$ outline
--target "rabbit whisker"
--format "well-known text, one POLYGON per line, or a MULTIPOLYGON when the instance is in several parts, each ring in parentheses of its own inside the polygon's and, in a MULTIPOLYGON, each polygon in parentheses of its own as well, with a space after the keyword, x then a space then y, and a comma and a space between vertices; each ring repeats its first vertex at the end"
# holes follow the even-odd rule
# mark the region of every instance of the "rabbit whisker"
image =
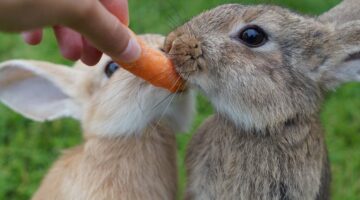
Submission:
POLYGON ((158 106, 159 106, 170 97, 172 96, 170 95, 175 95, 171 93, 168 95, 157 103, 157 105, 156 103, 154 107, 153 105, 153 109, 152 107, 151 111, 155 110, 158 106))
POLYGON ((188 73, 192 73, 197 71, 199 70, 196 69, 192 70, 184 71, 178 72, 183 75, 184 74, 186 74, 191 75, 188 73))
MULTIPOLYGON (((116 97, 121 94, 119 93, 115 94, 114 95, 109 97, 110 98, 103 99, 97 103, 92 106, 96 106, 107 103, 109 101, 115 97, 116 97)), ((105 86, 107 88, 111 85, 109 84, 105 86)))
POLYGON ((143 100, 143 98, 140 98, 140 92, 142 87, 143 89, 144 85, 142 84, 140 84, 138 88, 136 102, 139 108, 143 115, 147 115, 146 114, 144 110, 141 105, 141 102, 139 102, 143 100))
POLYGON ((184 21, 184 17, 181 16, 179 10, 178 6, 177 6, 172 2, 170 2, 166 1, 167 5, 168 8, 165 10, 171 11, 171 15, 170 13, 167 14, 169 21, 169 28, 172 30, 179 26, 184 21))
POLYGON ((167 53, 167 55, 174 56, 186 56, 186 54, 182 54, 178 53, 180 54, 171 53, 167 53))
MULTIPOLYGON (((156 109, 156 108, 166 100, 172 95, 176 95, 172 93, 171 93, 168 95, 153 107, 152 110, 156 109)), ((177 78, 177 79, 173 85, 173 87, 180 81, 181 77, 177 78)), ((179 90, 179 88, 177 88, 175 93, 177 93, 179 90)))
MULTIPOLYGON (((179 91, 179 88, 177 88, 174 94, 172 93, 166 97, 166 99, 170 97, 171 97, 171 98, 168 104, 166 105, 164 110, 160 116, 158 120, 155 124, 155 127, 158 126, 161 120, 164 116, 167 110, 173 101, 176 96, 178 91, 179 91)), ((177 79, 173 85, 174 86, 179 82, 181 78, 180 77, 178 78, 177 79)), ((162 100, 162 104, 164 101, 165 100, 162 100)))

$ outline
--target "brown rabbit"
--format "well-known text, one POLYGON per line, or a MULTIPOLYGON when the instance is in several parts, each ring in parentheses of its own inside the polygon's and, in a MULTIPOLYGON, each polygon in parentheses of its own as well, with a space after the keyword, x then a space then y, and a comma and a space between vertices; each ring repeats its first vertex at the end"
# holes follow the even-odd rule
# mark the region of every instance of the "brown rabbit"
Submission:
MULTIPOLYGON (((191 120, 193 108, 193 99, 190 91, 177 94, 171 94, 166 90, 154 87, 124 70, 105 56, 96 67, 88 67, 79 62, 72 68, 65 67, 44 62, 15 60, 0 64, 0 100, 11 108, 29 118, 40 121, 56 119, 62 117, 70 116, 80 120, 83 128, 85 141, 82 145, 66 151, 62 157, 55 163, 43 181, 39 189, 33 197, 34 200, 156 200, 165 200, 176 199, 177 179, 175 132, 187 127, 191 120)), ((145 41, 155 48, 162 46, 164 37, 154 35, 142 36, 145 41)))
POLYGON ((277 6, 246 6, 235 4, 221 6, 201 14, 169 34, 165 43, 165 50, 172 58, 177 70, 188 83, 199 90, 210 99, 217 112, 205 122, 194 136, 188 147, 186 162, 188 178, 186 199, 216 200, 231 200, 235 199, 250 200, 262 199, 267 200, 324 200, 329 198, 330 171, 324 137, 319 118, 319 111, 326 91, 334 89, 340 84, 350 81, 360 81, 360 21, 339 24, 322 22, 317 19, 302 16, 277 6))
POLYGON ((355 20, 360 20, 360 0, 343 0, 340 4, 318 18, 322 21, 325 22, 331 22, 340 24, 355 20))

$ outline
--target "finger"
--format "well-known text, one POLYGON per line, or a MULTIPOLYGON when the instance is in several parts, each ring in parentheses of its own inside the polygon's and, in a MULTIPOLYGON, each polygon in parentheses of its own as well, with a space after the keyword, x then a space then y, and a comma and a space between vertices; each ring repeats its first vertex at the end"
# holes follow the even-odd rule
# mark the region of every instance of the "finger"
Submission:
POLYGON ((135 38, 133 38, 130 36, 128 28, 124 25, 113 15, 100 3, 100 2, 96 1, 93 3, 98 4, 93 6, 85 12, 81 12, 82 14, 74 21, 68 22, 68 26, 71 27, 84 35, 87 40, 91 42, 94 46, 114 59, 120 60, 126 62, 130 62, 136 60, 140 55, 141 51, 140 47, 135 38), (88 22, 91 20, 91 23, 88 22))
POLYGON ((43 34, 41 29, 37 29, 35 30, 24 32, 23 31, 22 36, 25 42, 31 45, 35 45, 39 44, 42 40, 42 38, 43 34))
POLYGON ((92 66, 98 63, 101 58, 102 54, 102 52, 101 52, 94 47, 84 38, 82 38, 83 44, 83 49, 81 57, 81 61, 90 66, 92 66))
POLYGON ((71 60, 76 60, 80 59, 82 52, 83 47, 82 42, 82 38, 80 34, 68 28, 63 27, 59 26, 55 26, 54 29, 55 35, 61 52, 64 57, 71 60))
POLYGON ((124 25, 128 26, 129 24, 129 18, 128 5, 128 1, 126 0, 100 0, 102 3, 106 8, 109 11, 119 19, 124 25))

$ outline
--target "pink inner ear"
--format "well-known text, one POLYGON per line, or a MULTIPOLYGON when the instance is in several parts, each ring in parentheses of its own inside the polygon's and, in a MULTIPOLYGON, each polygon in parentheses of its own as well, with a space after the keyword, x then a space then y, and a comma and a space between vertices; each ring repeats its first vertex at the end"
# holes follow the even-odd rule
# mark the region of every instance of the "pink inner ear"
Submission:
POLYGON ((8 67, 1 69, 0 74, 0 89, 7 87, 12 84, 23 81, 30 78, 34 76, 34 72, 32 72, 29 70, 22 69, 21 67, 17 67, 15 64, 14 66, 8 67))
POLYGON ((63 117, 71 117, 78 118, 77 114, 79 113, 77 106, 71 97, 70 97, 59 87, 52 81, 50 77, 36 74, 36 67, 27 69, 27 63, 23 62, 8 62, 6 66, 0 69, 0 101, 10 108, 28 118, 38 121, 52 120, 63 117))

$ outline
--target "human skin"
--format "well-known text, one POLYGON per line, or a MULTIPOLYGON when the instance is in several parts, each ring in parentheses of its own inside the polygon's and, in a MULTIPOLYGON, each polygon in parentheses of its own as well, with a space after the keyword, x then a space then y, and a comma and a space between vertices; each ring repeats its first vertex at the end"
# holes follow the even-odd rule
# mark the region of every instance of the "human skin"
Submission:
POLYGON ((52 26, 63 56, 69 59, 74 60, 80 59, 89 65, 93 65, 98 62, 103 52, 115 59, 130 62, 138 58, 141 50, 135 39, 130 36, 127 26, 129 21, 128 12, 128 4, 127 0, 79 0, 75 1, 71 0, 61 0, 57 1, 49 0, 2 0, 0 3, 0 31, 11 32, 25 32, 23 35, 26 42, 30 44, 37 44, 41 42, 42 36, 42 28, 52 26))

